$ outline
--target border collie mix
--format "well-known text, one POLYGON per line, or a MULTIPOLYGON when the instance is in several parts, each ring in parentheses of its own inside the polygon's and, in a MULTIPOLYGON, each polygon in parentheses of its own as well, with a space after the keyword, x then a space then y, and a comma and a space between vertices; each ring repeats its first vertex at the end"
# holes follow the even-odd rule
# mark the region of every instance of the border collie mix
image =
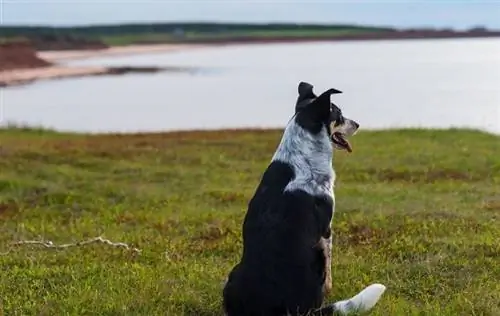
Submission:
POLYGON ((302 81, 298 87, 298 96, 294 115, 286 127, 282 139, 249 204, 243 225, 243 252, 241 260, 230 273, 223 290, 223 304, 226 315, 233 316, 333 315, 367 311, 375 305, 385 290, 385 285, 372 284, 352 298, 322 307, 324 296, 332 288, 331 271, 331 222, 334 210, 334 200, 333 187, 335 175, 332 165, 333 149, 353 151, 346 138, 354 134, 360 126, 356 122, 343 116, 341 110, 330 101, 331 94, 342 93, 335 89, 329 89, 317 97, 313 91, 313 85, 302 81))

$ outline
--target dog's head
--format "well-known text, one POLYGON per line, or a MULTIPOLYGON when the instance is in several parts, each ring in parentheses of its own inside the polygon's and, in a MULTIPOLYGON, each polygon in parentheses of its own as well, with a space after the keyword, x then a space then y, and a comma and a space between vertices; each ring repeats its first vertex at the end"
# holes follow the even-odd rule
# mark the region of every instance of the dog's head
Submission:
POLYGON ((335 148, 342 150, 352 151, 352 147, 347 138, 355 134, 359 127, 358 123, 343 116, 341 109, 330 101, 331 94, 338 94, 342 92, 335 89, 330 89, 317 96, 313 91, 313 86, 306 82, 300 82, 298 86, 298 96, 295 108, 295 119, 297 123, 310 132, 315 134, 321 132, 325 127, 331 141, 335 148))

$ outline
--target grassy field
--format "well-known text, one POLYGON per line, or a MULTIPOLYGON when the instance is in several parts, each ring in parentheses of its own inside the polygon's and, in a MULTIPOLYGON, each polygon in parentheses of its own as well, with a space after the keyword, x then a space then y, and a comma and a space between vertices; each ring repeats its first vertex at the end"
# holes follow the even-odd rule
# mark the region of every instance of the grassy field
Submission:
MULTIPOLYGON (((0 132, 0 314, 11 315, 219 315, 222 283, 230 268, 237 262, 241 249, 240 227, 248 202, 279 141, 282 131, 226 131, 131 135, 72 135, 40 130, 7 129, 0 132), (45 248, 39 245, 14 245, 10 243, 22 240, 49 240, 57 244, 86 240, 98 236, 139 248, 140 252, 99 243, 60 249, 45 248)), ((500 315, 500 137, 473 131, 397 130, 361 133, 353 138, 354 154, 336 153, 335 164, 338 175, 336 190, 337 208, 334 221, 334 291, 327 301, 351 296, 373 281, 383 283, 389 288, 371 315, 500 315)))

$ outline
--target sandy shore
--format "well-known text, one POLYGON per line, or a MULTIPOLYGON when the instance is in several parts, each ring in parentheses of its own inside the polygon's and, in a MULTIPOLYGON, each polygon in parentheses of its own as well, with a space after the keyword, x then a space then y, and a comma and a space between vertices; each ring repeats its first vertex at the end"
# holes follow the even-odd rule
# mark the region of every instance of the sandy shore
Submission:
POLYGON ((97 67, 95 66, 91 67, 87 66, 71 67, 55 65, 41 68, 23 69, 0 72, 0 87, 13 86, 27 84, 39 80, 59 79, 63 78, 108 75, 121 75, 129 73, 153 73, 162 71, 177 72, 193 72, 197 70, 193 68, 177 67, 97 67))
POLYGON ((105 67, 75 67, 53 66, 40 68, 12 70, 0 72, 0 86, 10 86, 24 84, 39 80, 53 79, 69 77, 76 77, 94 75, 105 74, 107 70, 105 67))
MULTIPOLYGON (((111 74, 121 74, 131 72, 152 72, 156 69, 140 67, 139 68, 129 67, 114 68, 90 66, 66 66, 57 64, 64 61, 97 57, 143 54, 159 52, 170 52, 198 48, 207 45, 160 44, 162 45, 137 45, 122 47, 113 47, 105 49, 93 50, 53 51, 38 52, 37 56, 53 65, 45 67, 25 69, 19 69, 0 71, 0 87, 19 85, 30 83, 39 80, 56 79, 74 77, 93 76, 111 74)), ((177 69, 171 66, 171 69, 161 68, 157 68, 158 71, 165 70, 182 71, 182 69, 177 69)))
POLYGON ((159 52, 171 52, 190 49, 199 48, 208 45, 180 44, 158 44, 154 45, 135 45, 119 47, 112 47, 104 49, 94 50, 47 51, 39 52, 38 55, 41 58, 51 62, 56 62, 68 60, 101 57, 126 55, 145 54, 159 52))

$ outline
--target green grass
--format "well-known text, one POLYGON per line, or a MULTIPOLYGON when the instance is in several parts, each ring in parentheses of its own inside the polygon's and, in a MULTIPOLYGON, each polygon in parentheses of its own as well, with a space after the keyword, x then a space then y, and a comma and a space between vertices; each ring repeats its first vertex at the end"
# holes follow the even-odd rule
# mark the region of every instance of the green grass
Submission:
MULTIPOLYGON (((12 315, 219 315, 223 279, 239 258, 241 247, 241 225, 247 204, 279 141, 282 131, 226 131, 130 135, 72 135, 38 129, 10 128, 0 132, 0 252, 11 251, 0 256, 0 314, 12 315), (61 250, 9 245, 12 241, 45 239, 58 243, 74 242, 97 236, 126 243, 143 251, 139 254, 99 243, 61 250)), ((333 261, 334 290, 327 301, 349 297, 373 282, 384 283, 388 289, 371 315, 500 315, 500 138, 476 131, 395 130, 375 132, 361 132, 353 138, 354 153, 337 152, 335 160, 337 174, 333 261)))
POLYGON ((152 34, 128 34, 108 35, 96 37, 96 39, 100 40, 107 45, 112 46, 120 46, 136 44, 141 43, 172 43, 176 42, 175 37, 168 33, 160 34, 150 33, 152 34))
POLYGON ((347 28, 345 29, 295 30, 282 30, 278 29, 274 30, 241 30, 237 31, 231 30, 218 33, 216 32, 186 32, 183 37, 176 37, 169 33, 152 33, 130 34, 122 34, 101 36, 98 38, 108 45, 113 46, 127 45, 139 43, 185 43, 201 41, 234 40, 238 40, 242 38, 248 39, 271 40, 276 38, 299 39, 316 38, 314 39, 332 38, 351 35, 375 33, 382 31, 376 29, 372 30, 356 29, 351 29, 347 28))

